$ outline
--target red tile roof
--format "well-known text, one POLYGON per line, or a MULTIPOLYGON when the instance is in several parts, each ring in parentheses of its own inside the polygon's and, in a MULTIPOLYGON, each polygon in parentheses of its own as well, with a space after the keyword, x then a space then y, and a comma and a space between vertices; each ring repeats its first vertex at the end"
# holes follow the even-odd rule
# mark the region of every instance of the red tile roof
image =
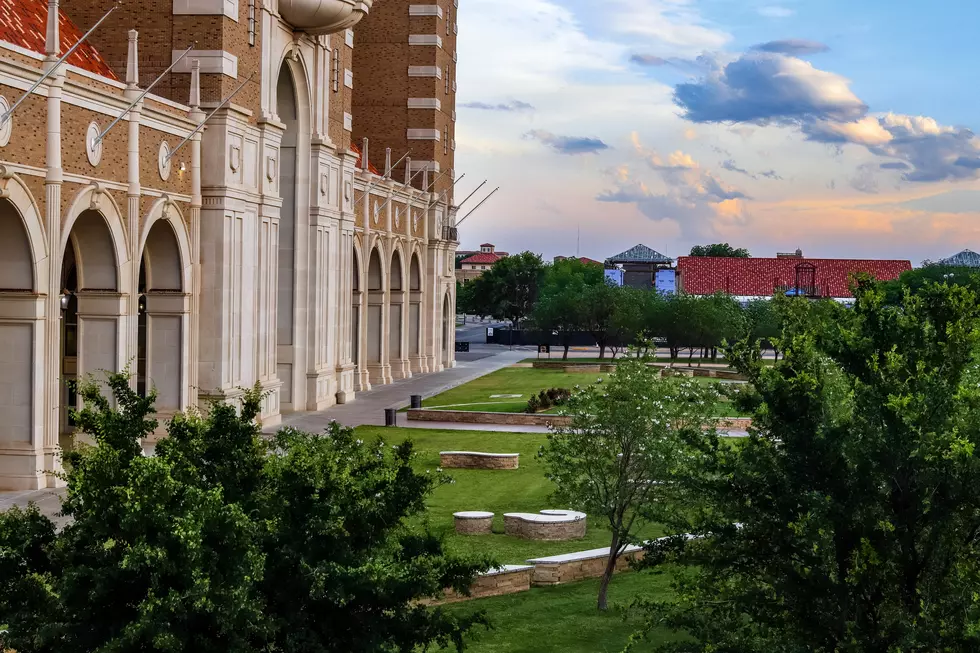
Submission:
POLYGON ((865 272, 882 281, 897 278, 901 273, 913 269, 909 260, 872 260, 848 259, 680 257, 677 262, 677 269, 680 276, 680 287, 687 293, 701 295, 724 292, 737 296, 771 296, 779 289, 796 287, 797 266, 805 263, 815 267, 815 283, 819 294, 826 297, 845 298, 852 296, 849 289, 849 280, 852 273, 865 272))
MULTIPOLYGON (((350 148, 353 152, 357 154, 356 168, 361 169, 363 164, 362 163, 362 154, 359 148, 355 145, 351 143, 350 148)), ((368 161, 368 167, 369 171, 377 175, 381 174, 373 164, 368 161)))
MULTIPOLYGON (((586 257, 577 257, 580 262, 584 264, 590 264, 603 265, 603 263, 599 261, 586 257)), ((575 257, 556 256, 554 260, 558 261, 572 259, 577 258, 575 257)))
POLYGON ((501 252, 487 253, 481 252, 468 257, 459 262, 462 264, 492 264, 509 255, 505 252, 501 252))
MULTIPOLYGON (((46 0, 0 0, 0 40, 28 49, 41 54, 45 53, 47 11, 46 0)), ((91 43, 84 42, 67 60, 68 64, 111 79, 119 79, 91 43)), ((59 15, 60 54, 67 52, 84 34, 62 10, 59 15)))

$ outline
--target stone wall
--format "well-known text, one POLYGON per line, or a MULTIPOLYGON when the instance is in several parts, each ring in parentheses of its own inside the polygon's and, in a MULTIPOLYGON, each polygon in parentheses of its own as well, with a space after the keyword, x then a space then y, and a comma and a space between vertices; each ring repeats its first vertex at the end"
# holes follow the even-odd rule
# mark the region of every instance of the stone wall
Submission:
POLYGON ((504 514, 505 534, 524 539, 542 541, 560 541, 585 538, 587 523, 586 518, 549 521, 542 521, 523 519, 518 515, 504 514))
POLYGON ((462 595, 451 590, 447 591, 444 599, 437 601, 428 601, 427 604, 441 604, 515 593, 530 590, 532 578, 535 568, 531 565, 505 565, 503 568, 479 575, 474 581, 470 588, 470 596, 462 595))
MULTIPOLYGON (((535 565, 531 583, 536 586, 543 586, 561 584, 591 578, 601 577, 607 563, 608 548, 572 554, 529 560, 527 563, 535 565)), ((617 573, 628 569, 631 561, 641 559, 644 551, 638 547, 631 547, 618 558, 615 569, 617 573)))
POLYGON ((570 424, 570 418, 566 416, 548 415, 535 415, 523 413, 505 413, 466 411, 457 411, 422 409, 411 409, 407 411, 408 419, 414 421, 428 421, 462 423, 515 425, 534 426, 548 426, 552 424, 563 426, 570 424))
POLYGON ((518 469, 519 463, 519 454, 502 454, 471 452, 440 452, 440 463, 443 468, 482 469, 518 469))

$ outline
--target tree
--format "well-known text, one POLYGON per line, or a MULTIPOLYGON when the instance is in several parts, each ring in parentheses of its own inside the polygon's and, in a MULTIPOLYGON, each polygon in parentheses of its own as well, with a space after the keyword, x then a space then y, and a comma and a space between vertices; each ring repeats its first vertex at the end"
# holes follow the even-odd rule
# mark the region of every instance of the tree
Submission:
POLYGON ((693 246, 690 252, 690 256, 695 257, 726 257, 749 258, 750 254, 747 249, 743 248, 736 249, 727 243, 719 243, 721 244, 699 245, 693 246))
POLYGON ((562 259, 546 267, 537 302, 530 317, 535 328, 548 333, 556 333, 563 348, 563 360, 567 360, 572 335, 581 330, 583 322, 583 293, 587 287, 604 283, 603 271, 600 265, 584 263, 577 259, 562 259))
POLYGON ((606 348, 609 344, 619 297, 622 288, 604 282, 596 285, 587 287, 582 294, 582 327, 594 337, 600 351, 599 358, 603 360, 606 348))
POLYGON ((530 315, 538 296, 544 273, 544 267, 540 256, 528 251, 499 260, 488 270, 468 284, 480 315, 491 315, 496 318, 509 320, 516 330, 520 322, 530 315))
POLYGON ((483 617, 460 617, 419 605, 418 599, 439 595, 446 586, 462 591, 487 560, 469 561, 445 554, 439 541, 427 533, 408 529, 404 520, 422 511, 425 499, 439 479, 413 471, 411 442, 389 448, 381 440, 368 444, 335 423, 324 437, 284 430, 271 442, 261 439, 256 419, 261 401, 258 391, 246 392, 240 412, 218 403, 205 415, 175 415, 154 457, 143 456, 137 439, 153 431, 153 395, 143 398, 130 389, 126 374, 109 376, 115 406, 89 381, 79 388, 86 404, 76 422, 98 445, 66 454, 68 493, 62 510, 72 521, 60 532, 34 508, 0 515, 0 622, 10 626, 5 644, 21 651, 169 651, 276 652, 402 651, 433 643, 460 643, 462 635, 483 617))
POLYGON ((594 384, 574 391, 563 412, 571 416, 571 425, 554 427, 539 455, 545 462, 548 478, 556 484, 555 500, 586 512, 591 519, 601 521, 611 532, 610 548, 597 599, 598 610, 607 608, 607 591, 618 559, 627 545, 636 542, 638 530, 645 524, 661 518, 659 509, 680 449, 678 442, 683 435, 693 437, 711 424, 710 410, 718 396, 712 386, 660 376, 658 369, 648 364, 647 359, 623 359, 607 382, 594 384))
POLYGON ((689 439, 686 471, 676 477, 683 490, 669 520, 671 532, 688 534, 651 547, 646 563, 682 562, 675 584, 678 600, 650 604, 651 620, 683 632, 690 639, 661 648, 672 652, 721 651, 794 653, 971 651, 980 648, 980 601, 976 590, 980 572, 980 375, 977 356, 980 316, 976 294, 962 286, 926 284, 917 294, 906 293, 899 306, 889 306, 881 285, 864 278, 857 283, 853 311, 792 298, 780 302, 783 360, 774 367, 763 366, 759 350, 746 340, 731 350, 732 363, 750 378, 762 397, 750 437, 739 447, 722 447, 715 437, 689 439))
POLYGON ((980 292, 980 270, 971 267, 951 266, 932 263, 912 270, 905 271, 897 278, 882 284, 885 294, 885 299, 887 303, 894 305, 901 303, 906 289, 914 293, 918 292, 928 283, 947 283, 951 285, 962 285, 970 288, 975 292, 980 292))
POLYGON ((744 309, 744 314, 746 319, 749 336, 752 341, 761 341, 761 347, 772 347, 777 360, 779 353, 774 344, 780 333, 779 323, 774 300, 755 300, 748 302, 744 309))

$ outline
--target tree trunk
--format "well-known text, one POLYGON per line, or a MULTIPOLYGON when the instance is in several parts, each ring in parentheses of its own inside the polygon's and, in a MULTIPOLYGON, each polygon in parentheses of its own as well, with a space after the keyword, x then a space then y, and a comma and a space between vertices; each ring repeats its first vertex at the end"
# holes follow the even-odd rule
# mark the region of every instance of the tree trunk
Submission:
POLYGON ((614 534, 612 540, 608 557, 606 567, 601 578, 597 602, 597 607, 599 611, 604 611, 608 608, 607 595, 609 585, 614 572, 619 551, 619 539, 618 535, 614 534))
POLYGON ((604 359, 604 358, 606 346, 603 342, 603 344, 600 344, 600 353, 599 358, 600 360, 604 359))
POLYGON ((570 345, 566 344, 564 346, 563 356, 562 359, 563 361, 567 361, 568 358, 569 346, 570 345))

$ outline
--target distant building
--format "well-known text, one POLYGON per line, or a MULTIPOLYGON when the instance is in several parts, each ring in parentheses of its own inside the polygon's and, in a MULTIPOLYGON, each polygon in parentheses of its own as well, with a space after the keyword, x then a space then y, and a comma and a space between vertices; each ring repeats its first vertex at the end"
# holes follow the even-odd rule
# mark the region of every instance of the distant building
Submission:
POLYGON ((791 258, 800 259, 804 258, 803 253, 801 249, 797 249, 794 253, 777 253, 776 256, 778 258, 791 258))
POLYGON ((508 252, 496 252, 493 244, 485 243, 480 246, 480 251, 474 253, 460 261, 458 270, 456 269, 456 278, 458 282, 465 283, 482 275, 484 271, 488 270, 498 261, 508 256, 508 252))
POLYGON ((771 297, 778 292, 794 295, 845 300, 853 297, 850 291, 850 278, 853 273, 867 273, 879 280, 891 280, 912 268, 909 260, 875 260, 798 258, 794 256, 778 258, 736 258, 680 257, 677 262, 677 285, 679 291, 695 295, 708 295, 720 292, 729 294, 742 301, 771 297))
POLYGON ((968 249, 964 250, 950 257, 937 261, 941 265, 955 267, 967 267, 980 268, 980 254, 968 249))
POLYGON ((665 269, 669 269, 674 260, 642 244, 638 244, 626 251, 606 259, 605 264, 607 270, 614 269, 619 269, 623 272, 619 285, 641 288, 651 288, 655 286, 657 271, 665 269))

